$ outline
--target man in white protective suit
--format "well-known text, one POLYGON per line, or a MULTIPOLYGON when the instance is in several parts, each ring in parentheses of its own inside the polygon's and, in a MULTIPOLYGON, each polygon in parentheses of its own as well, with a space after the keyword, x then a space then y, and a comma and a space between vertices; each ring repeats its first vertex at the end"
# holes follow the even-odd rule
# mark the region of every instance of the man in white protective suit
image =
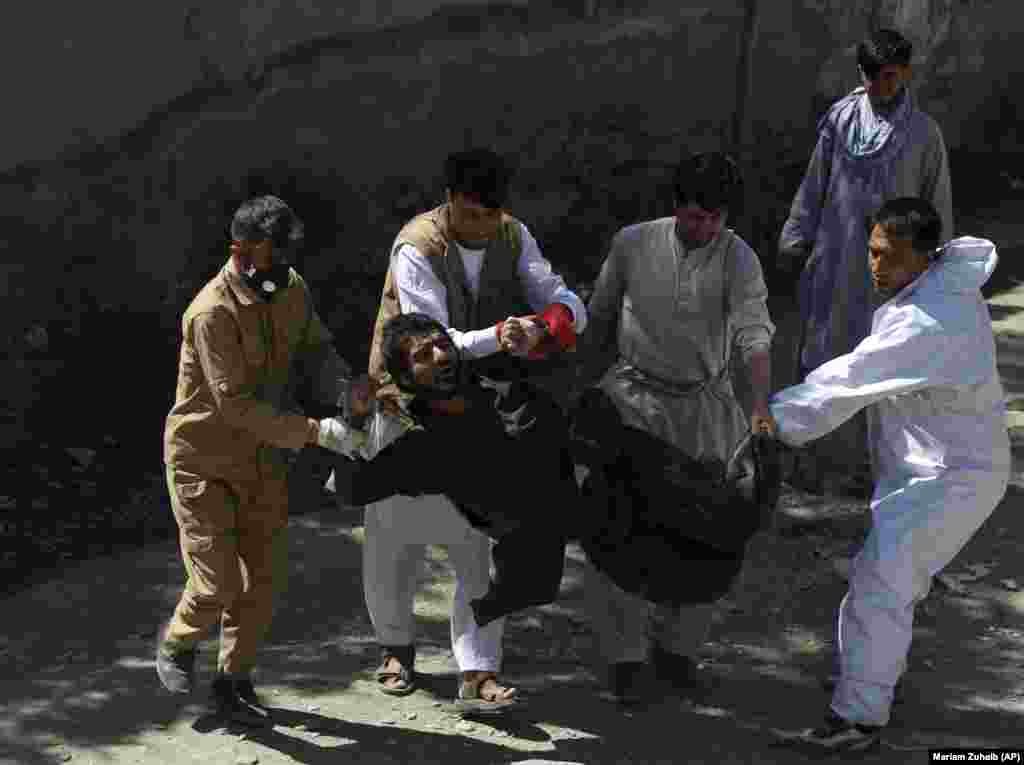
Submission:
POLYGON ((932 578, 952 560, 1002 499, 1008 482, 1010 459, 1003 389, 998 375, 991 321, 979 289, 995 270, 998 258, 993 242, 971 237, 956 238, 940 248, 942 220, 930 202, 917 198, 899 198, 885 203, 873 218, 868 257, 873 285, 887 300, 874 313, 871 334, 851 351, 813 370, 804 381, 773 396, 770 407, 781 441, 797 447, 824 436, 863 409, 867 409, 872 455, 878 477, 871 502, 872 528, 850 571, 849 589, 839 609, 839 677, 823 727, 783 736, 801 746, 826 751, 865 750, 875 745, 889 719, 894 687, 906 667, 916 604, 928 594, 932 578))

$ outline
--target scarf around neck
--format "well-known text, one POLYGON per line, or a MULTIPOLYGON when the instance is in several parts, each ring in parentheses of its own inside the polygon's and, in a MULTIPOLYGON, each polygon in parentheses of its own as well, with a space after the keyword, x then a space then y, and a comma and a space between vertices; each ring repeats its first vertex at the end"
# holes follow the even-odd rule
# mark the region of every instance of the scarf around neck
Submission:
POLYGON ((903 129, 912 110, 912 100, 906 87, 902 91, 888 108, 877 110, 873 107, 864 87, 859 87, 848 96, 837 116, 847 150, 852 157, 867 157, 877 154, 887 146, 895 131, 903 129))

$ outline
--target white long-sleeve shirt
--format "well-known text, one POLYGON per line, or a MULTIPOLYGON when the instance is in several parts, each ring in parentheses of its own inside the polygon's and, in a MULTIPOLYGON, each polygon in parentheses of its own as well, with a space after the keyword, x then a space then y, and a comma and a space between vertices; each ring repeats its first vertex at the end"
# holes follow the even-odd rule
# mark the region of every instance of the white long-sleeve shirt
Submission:
MULTIPOLYGON (((437 276, 426 256, 410 243, 397 247, 392 256, 392 270, 403 313, 419 312, 427 315, 446 326, 455 345, 469 356, 479 358, 495 353, 498 349, 498 338, 494 327, 464 332, 449 327, 446 287, 437 276)), ((573 314, 575 331, 579 336, 587 325, 587 312, 582 302, 565 284, 561 276, 554 272, 550 263, 541 253, 538 243, 526 226, 520 223, 522 250, 518 263, 518 272, 528 304, 537 312, 556 302, 566 305, 573 314)), ((478 294, 480 278, 485 251, 465 248, 453 242, 462 260, 470 292, 475 300, 478 294)))

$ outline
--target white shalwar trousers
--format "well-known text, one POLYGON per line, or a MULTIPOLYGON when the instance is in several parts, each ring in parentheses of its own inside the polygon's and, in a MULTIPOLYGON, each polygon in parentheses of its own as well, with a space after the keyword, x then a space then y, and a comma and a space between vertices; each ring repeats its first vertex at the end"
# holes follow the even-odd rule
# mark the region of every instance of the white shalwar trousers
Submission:
POLYGON ((950 470, 940 477, 912 479, 904 485, 879 485, 872 503, 873 528, 852 564, 849 589, 840 606, 838 629, 841 675, 831 702, 832 709, 844 719, 861 724, 880 725, 888 724, 894 686, 904 671, 912 637, 915 605, 928 594, 933 576, 946 567, 996 507, 1006 490, 1007 473, 995 475, 989 470, 950 470))
POLYGON ((476 624, 469 602, 486 594, 490 582, 491 540, 467 522, 444 495, 427 495, 418 497, 396 496, 367 506, 365 512, 365 542, 363 556, 364 597, 380 645, 412 645, 415 640, 414 600, 427 544, 443 546, 454 569, 456 584, 451 610, 451 639, 454 656, 460 671, 501 671, 504 619, 498 619, 481 629, 476 624))

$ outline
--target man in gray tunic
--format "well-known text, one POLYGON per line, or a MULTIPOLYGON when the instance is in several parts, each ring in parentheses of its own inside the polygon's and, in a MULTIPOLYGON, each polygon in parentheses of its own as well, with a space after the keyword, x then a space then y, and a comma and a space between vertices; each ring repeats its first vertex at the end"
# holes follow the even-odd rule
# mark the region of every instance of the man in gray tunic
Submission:
MULTIPOLYGON (((896 31, 882 29, 858 45, 858 62, 863 85, 833 105, 818 126, 818 141, 780 237, 780 266, 794 270, 803 262, 799 288, 802 323, 797 383, 811 370, 850 351, 869 334, 874 305, 864 253, 867 247, 868 220, 887 200, 902 197, 920 197, 932 203, 943 221, 943 242, 953 236, 951 189, 946 148, 937 122, 916 107, 908 86, 911 75, 912 44, 896 31)), ((849 474, 851 468, 861 471, 861 483, 868 479, 865 423, 860 417, 836 431, 829 442, 823 440, 803 477, 807 488, 820 489, 823 473, 849 474)))
MULTIPOLYGON (((726 462, 748 431, 775 432, 767 404, 771 379, 770 346, 774 330, 766 305, 767 293, 759 259, 749 245, 725 225, 730 209, 736 210, 742 180, 732 158, 713 151, 682 160, 675 175, 675 215, 625 227, 614 238, 588 306, 590 324, 581 341, 584 384, 604 373, 599 385, 615 403, 626 425, 637 427, 697 458, 710 457, 726 462), (752 411, 749 423, 735 397, 729 373, 732 352, 741 353, 749 379, 752 411), (609 368, 608 347, 614 344, 616 358, 609 368)), ((694 656, 707 637, 714 602, 674 608, 658 607, 623 591, 591 566, 585 587, 601 653, 609 665, 611 695, 621 702, 638 698, 644 666, 652 651, 648 638, 652 619, 657 623, 652 654, 658 674, 687 691, 698 685, 694 656)))

